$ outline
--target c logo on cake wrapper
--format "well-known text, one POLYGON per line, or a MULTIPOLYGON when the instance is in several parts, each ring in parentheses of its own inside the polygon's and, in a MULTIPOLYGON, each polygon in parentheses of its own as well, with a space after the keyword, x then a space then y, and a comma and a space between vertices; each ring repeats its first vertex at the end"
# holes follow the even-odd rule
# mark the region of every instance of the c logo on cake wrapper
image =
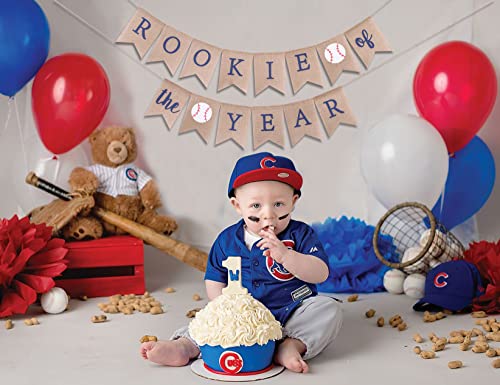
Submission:
MULTIPOLYGON (((275 278, 280 281, 287 281, 293 279, 294 275, 292 274, 283 266, 270 257, 266 257, 266 265, 267 269, 271 275, 275 278)), ((282 240, 282 243, 289 249, 294 249, 295 243, 293 240, 282 240)))
POLYGON ((232 351, 226 351, 221 354, 219 360, 219 364, 222 370, 227 373, 232 374, 237 374, 242 370, 243 366, 243 360, 240 354, 236 352, 232 351))
POLYGON ((136 171, 132 168, 127 168, 125 172, 126 177, 130 180, 135 181, 137 181, 138 177, 138 175, 136 171))

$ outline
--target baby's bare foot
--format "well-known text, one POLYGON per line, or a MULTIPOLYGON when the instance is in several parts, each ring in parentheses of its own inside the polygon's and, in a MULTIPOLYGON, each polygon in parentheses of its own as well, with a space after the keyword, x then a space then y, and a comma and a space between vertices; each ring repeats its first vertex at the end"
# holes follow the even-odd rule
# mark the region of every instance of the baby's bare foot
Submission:
POLYGON ((147 359, 157 364, 171 366, 185 366, 191 359, 196 358, 199 354, 199 350, 192 342, 185 338, 181 338, 173 341, 160 341, 156 342, 152 341, 141 343, 140 353, 144 359, 147 359))
POLYGON ((310 370, 307 364, 302 358, 302 355, 306 349, 305 345, 300 341, 296 339, 287 338, 279 345, 275 353, 274 357, 274 361, 279 364, 294 372, 301 373, 306 373, 310 370))

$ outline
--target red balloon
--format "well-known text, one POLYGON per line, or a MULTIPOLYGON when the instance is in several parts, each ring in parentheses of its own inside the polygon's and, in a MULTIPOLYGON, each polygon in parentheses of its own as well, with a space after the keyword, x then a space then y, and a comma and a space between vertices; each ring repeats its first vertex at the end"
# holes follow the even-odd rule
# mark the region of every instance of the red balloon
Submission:
POLYGON ((36 74, 32 89, 32 108, 39 135, 45 147, 56 155, 69 151, 84 140, 99 124, 108 108, 110 97, 110 88, 107 76, 101 65, 92 58, 86 55, 75 53, 69 53, 54 57, 47 61, 36 74))
POLYGON ((439 45, 426 54, 418 66, 414 77, 413 92, 416 106, 420 115, 432 124, 441 134, 451 154, 466 146, 484 124, 494 105, 497 92, 497 81, 494 68, 487 56, 476 47, 468 43, 460 41, 453 41, 439 45))

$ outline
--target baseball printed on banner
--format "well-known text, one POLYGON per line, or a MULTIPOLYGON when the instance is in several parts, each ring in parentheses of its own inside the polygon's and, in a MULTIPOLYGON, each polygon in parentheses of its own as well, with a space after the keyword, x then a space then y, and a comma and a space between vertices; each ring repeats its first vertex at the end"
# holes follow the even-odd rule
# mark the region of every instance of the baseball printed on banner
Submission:
POLYGON ((204 102, 201 102, 194 104, 191 110, 191 114, 193 118, 196 122, 201 124, 206 123, 211 119, 212 115, 212 109, 209 104, 208 104, 204 102))
POLYGON ((337 64, 341 62, 345 59, 346 55, 346 51, 345 47, 341 44, 336 42, 327 46, 324 51, 325 58, 328 62, 333 64, 337 64))

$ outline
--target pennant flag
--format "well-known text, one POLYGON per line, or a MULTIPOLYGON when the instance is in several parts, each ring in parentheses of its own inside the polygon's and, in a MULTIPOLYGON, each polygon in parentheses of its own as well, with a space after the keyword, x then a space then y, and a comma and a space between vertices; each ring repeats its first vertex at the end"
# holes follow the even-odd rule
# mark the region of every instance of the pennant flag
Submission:
POLYGON ((157 116, 161 115, 167 126, 170 130, 172 128, 190 98, 190 93, 184 89, 167 80, 164 79, 160 87, 156 92, 150 105, 144 115, 145 117, 152 116, 157 116))
POLYGON ((251 77, 253 57, 254 56, 248 53, 224 50, 222 51, 219 75, 218 92, 232 85, 236 86, 238 88, 245 94, 247 93, 251 77))
POLYGON ((321 77, 320 64, 316 53, 315 46, 292 51, 286 53, 286 60, 292 86, 293 93, 296 93, 308 82, 316 84, 322 87, 323 86, 321 77))
POLYGON ((188 105, 188 109, 184 115, 179 131, 180 134, 192 131, 196 131, 205 143, 207 144, 211 133, 217 122, 217 114, 221 105, 213 100, 196 95, 193 95, 188 105))
POLYGON ((245 149, 248 140, 249 128, 251 121, 251 109, 248 107, 226 104, 222 104, 220 109, 215 144, 216 146, 229 140, 231 140, 238 145, 241 149, 245 149))
POLYGON ((321 141, 321 124, 318 118, 314 103, 312 99, 295 103, 284 106, 284 114, 292 147, 299 143, 304 136, 308 136, 321 141))
POLYGON ((184 78, 189 76, 196 75, 206 89, 207 88, 212 78, 218 61, 220 57, 221 49, 198 40, 193 40, 190 47, 179 78, 184 78))
POLYGON ((171 75, 174 75, 186 54, 192 41, 191 37, 181 32, 180 32, 169 26, 165 26, 151 52, 147 59, 146 63, 164 62, 171 75))
POLYGON ((356 119, 348 103, 342 87, 340 87, 314 98, 314 102, 319 113, 324 126, 329 137, 331 137, 338 126, 341 123, 349 125, 356 126, 356 119))
POLYGON ((338 36, 319 44, 315 47, 332 86, 337 80, 341 73, 344 71, 359 73, 360 69, 359 61, 355 57, 354 53, 349 45, 348 41, 344 35, 338 35, 338 36))
POLYGON ((269 87, 273 88, 282 94, 285 94, 286 74, 285 53, 271 53, 269 54, 254 54, 254 78, 255 96, 256 96, 269 87))
POLYGON ((345 33, 345 34, 350 44, 366 68, 368 68, 376 52, 392 52, 388 42, 376 24, 372 17, 369 17, 345 33))
POLYGON ((141 60, 160 34, 164 26, 162 22, 142 9, 141 8, 137 8, 136 12, 125 28, 117 38, 116 43, 120 43, 133 44, 141 60))
POLYGON ((253 143, 253 149, 255 150, 264 144, 268 141, 277 145, 282 148, 284 148, 284 137, 285 123, 283 113, 283 106, 272 106, 270 107, 252 107, 252 121, 253 143))

